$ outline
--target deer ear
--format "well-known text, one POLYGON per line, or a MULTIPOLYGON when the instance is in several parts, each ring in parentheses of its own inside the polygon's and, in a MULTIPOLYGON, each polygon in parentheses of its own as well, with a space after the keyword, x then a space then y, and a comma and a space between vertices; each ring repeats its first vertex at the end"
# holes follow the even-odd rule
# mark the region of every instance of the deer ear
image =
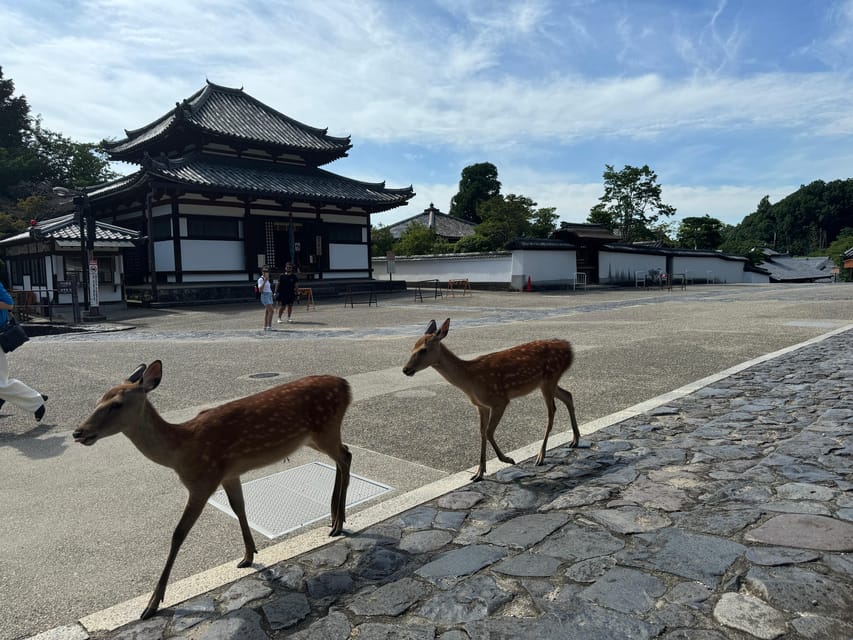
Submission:
POLYGON ((447 318, 442 325, 438 332, 438 336, 437 336, 439 340, 443 339, 448 334, 450 326, 450 318, 447 318))
POLYGON ((159 360, 155 360, 146 370, 142 378, 142 386, 145 392, 147 393, 157 388, 161 382, 162 376, 162 362, 159 360))
POLYGON ((127 377, 126 381, 132 383, 138 383, 142 376, 147 367, 147 364, 141 364, 127 377))
POLYGON ((431 320, 427 327, 425 331, 425 335, 431 335, 436 333, 437 329, 435 319, 431 320))

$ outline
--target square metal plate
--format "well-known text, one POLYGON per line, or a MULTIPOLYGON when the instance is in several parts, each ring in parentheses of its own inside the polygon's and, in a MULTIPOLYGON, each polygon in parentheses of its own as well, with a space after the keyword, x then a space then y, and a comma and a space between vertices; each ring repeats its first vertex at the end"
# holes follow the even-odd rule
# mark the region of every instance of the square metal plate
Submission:
MULTIPOLYGON (((242 484, 247 518, 251 528, 270 539, 278 537, 304 526, 330 516, 330 503, 334 485, 336 470, 333 466, 318 462, 314 462, 242 484)), ((392 487, 351 474, 346 503, 347 509, 390 491, 392 487)), ((236 519, 224 491, 220 489, 209 498, 209 503, 236 519)))

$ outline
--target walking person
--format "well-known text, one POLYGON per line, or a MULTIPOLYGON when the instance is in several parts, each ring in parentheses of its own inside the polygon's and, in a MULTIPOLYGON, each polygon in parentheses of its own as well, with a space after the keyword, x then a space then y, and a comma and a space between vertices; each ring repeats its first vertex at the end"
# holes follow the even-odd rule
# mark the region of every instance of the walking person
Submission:
POLYGON ((260 300, 265 309, 264 318, 264 331, 272 330, 271 326, 274 313, 272 287, 270 282, 268 266, 262 268, 261 276, 258 280, 257 285, 260 295, 260 300))
MULTIPOLYGON (((0 408, 8 401, 24 410, 34 413, 36 421, 41 421, 45 414, 45 402, 49 396, 42 394, 16 379, 8 377, 9 370, 7 354, 0 349, 0 408)), ((8 312, 14 308, 14 299, 0 282, 0 326, 5 325, 8 320, 8 312)))
POLYGON ((275 289, 275 298, 279 303, 277 324, 282 324, 282 315, 286 308, 288 324, 292 322, 291 316, 293 305, 297 295, 297 286, 298 288, 297 276, 293 271, 293 265, 289 261, 285 266, 285 271, 280 276, 275 289))

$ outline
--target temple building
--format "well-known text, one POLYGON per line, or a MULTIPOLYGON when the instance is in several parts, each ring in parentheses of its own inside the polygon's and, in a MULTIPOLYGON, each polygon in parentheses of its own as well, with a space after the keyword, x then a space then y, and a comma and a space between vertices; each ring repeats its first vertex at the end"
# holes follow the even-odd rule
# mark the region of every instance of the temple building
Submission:
POLYGON ((95 219, 139 232, 149 240, 140 247, 124 250, 124 273, 128 302, 138 299, 169 303, 245 297, 246 285, 257 277, 261 265, 269 265, 275 273, 291 260, 302 278, 321 282, 371 279, 370 250, 370 215, 405 205, 414 195, 412 187, 393 188, 340 176, 320 167, 346 156, 352 146, 349 137, 335 137, 286 116, 242 91, 210 83, 149 125, 126 132, 126 137, 106 145, 111 159, 140 165, 136 172, 85 191, 95 219))

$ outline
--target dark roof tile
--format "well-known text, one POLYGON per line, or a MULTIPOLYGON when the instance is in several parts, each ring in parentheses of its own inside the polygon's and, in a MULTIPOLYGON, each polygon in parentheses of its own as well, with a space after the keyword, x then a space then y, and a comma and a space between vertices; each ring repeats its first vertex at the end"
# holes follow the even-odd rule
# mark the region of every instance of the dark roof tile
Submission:
POLYGON ((209 133, 239 140, 301 151, 330 153, 335 157, 343 157, 351 146, 350 137, 335 137, 327 135, 327 130, 309 126, 285 115, 266 105, 239 89, 224 87, 208 82, 206 86, 179 104, 173 109, 150 124, 134 130, 126 130, 126 138, 106 145, 111 154, 123 156, 140 152, 152 141, 167 134, 178 124, 197 128, 209 133))

